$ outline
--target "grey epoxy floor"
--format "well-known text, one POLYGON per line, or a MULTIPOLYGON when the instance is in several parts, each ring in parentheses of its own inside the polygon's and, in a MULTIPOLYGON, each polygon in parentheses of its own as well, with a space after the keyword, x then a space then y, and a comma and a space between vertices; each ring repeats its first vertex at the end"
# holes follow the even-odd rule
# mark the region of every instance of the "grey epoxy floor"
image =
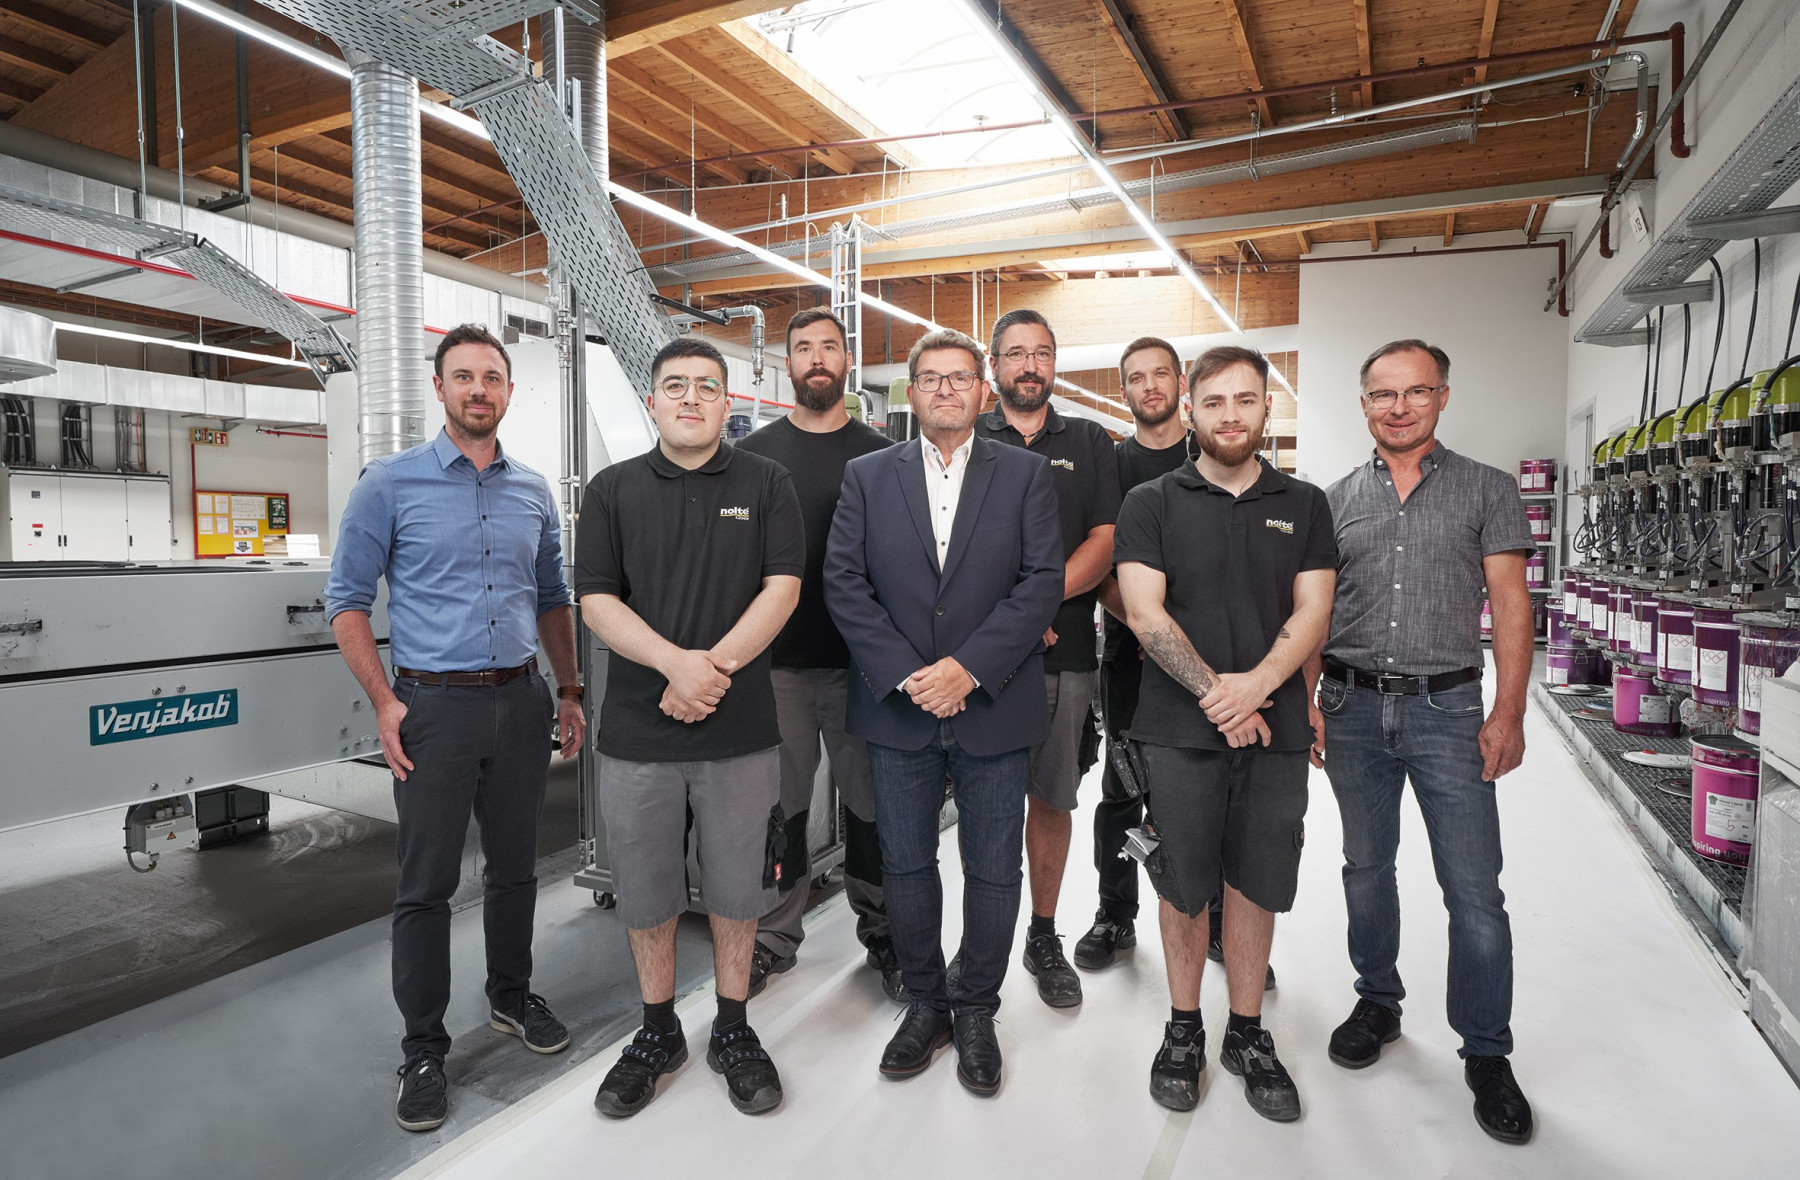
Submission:
MULTIPOLYGON (((407 1135, 391 1120, 399 1029, 388 986, 388 922, 393 886, 391 826, 302 804, 273 800, 272 834, 233 846, 167 857, 154 875, 131 874, 119 849, 119 816, 101 816, 0 836, 0 1081, 0 1173, 12 1180, 93 1176, 370 1177, 389 1175, 521 1096, 577 1065, 633 1027, 639 1015, 623 926, 569 881, 576 824, 573 774, 556 769, 548 792, 540 850, 540 891, 534 984, 572 1028, 571 1048, 544 1058, 486 1027, 479 904, 465 904, 453 919, 452 1115, 445 1127, 431 1135, 407 1135)), ((702 921, 683 920, 677 980, 683 993, 711 976, 710 944, 702 921)), ((474 903, 479 887, 471 877, 462 890, 474 903)))

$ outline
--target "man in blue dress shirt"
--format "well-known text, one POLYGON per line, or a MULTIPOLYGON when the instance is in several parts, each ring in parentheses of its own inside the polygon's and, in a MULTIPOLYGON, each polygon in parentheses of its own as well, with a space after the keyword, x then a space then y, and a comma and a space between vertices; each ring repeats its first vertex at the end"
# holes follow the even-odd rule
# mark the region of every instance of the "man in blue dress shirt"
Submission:
POLYGON ((518 1036, 533 1052, 554 1053, 568 1046, 568 1032, 529 986, 536 891, 536 838, 551 748, 545 737, 554 715, 564 758, 573 757, 585 737, 569 590, 563 575, 558 510, 544 476, 503 454, 495 433, 513 393, 509 359, 500 341, 478 325, 458 325, 436 350, 434 385, 445 408, 446 426, 433 441, 368 463, 346 505, 326 591, 328 617, 346 662, 375 708, 383 754, 394 774, 399 872, 392 935, 393 990, 406 1027, 395 1119, 407 1131, 441 1126, 448 1109, 443 1063, 451 1043, 442 1020, 450 998, 450 899, 458 883, 470 813, 479 823, 484 861, 484 918, 492 1028, 518 1036), (367 618, 382 575, 388 579, 393 682, 389 683, 367 618), (557 684, 557 704, 538 672, 535 652, 541 640, 557 684))

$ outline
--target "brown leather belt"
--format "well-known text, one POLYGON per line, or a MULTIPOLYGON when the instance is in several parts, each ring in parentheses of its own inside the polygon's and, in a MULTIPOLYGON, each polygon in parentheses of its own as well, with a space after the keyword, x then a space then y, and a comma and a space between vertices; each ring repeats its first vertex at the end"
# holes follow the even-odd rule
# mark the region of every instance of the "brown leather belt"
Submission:
POLYGON ((537 671, 536 658, 532 657, 524 664, 517 667, 470 672, 455 671, 447 672, 434 672, 414 670, 396 666, 393 670, 396 677, 418 680, 422 684, 446 686, 498 686, 531 674, 537 671))
POLYGON ((1430 676, 1383 675, 1352 668, 1328 657, 1324 662, 1324 672, 1328 678, 1359 687, 1372 689, 1383 695, 1418 695, 1445 691, 1482 677, 1482 669, 1472 667, 1430 676))

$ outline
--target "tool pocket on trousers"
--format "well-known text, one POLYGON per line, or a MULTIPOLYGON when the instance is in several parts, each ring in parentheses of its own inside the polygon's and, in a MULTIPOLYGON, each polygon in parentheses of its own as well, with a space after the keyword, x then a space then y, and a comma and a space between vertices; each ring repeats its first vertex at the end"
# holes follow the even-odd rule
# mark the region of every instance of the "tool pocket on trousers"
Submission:
POLYGON ((1348 700, 1350 690, 1341 680, 1327 678, 1322 679, 1318 687, 1318 706, 1322 714, 1333 715, 1341 712, 1348 700))
POLYGON ((783 864, 788 845, 785 816, 780 805, 776 804, 770 811, 765 840, 765 857, 762 886, 765 889, 773 888, 792 889, 792 881, 784 881, 783 864))
POLYGON ((1144 869, 1158 895, 1181 913, 1188 914, 1191 909, 1185 904, 1176 874, 1163 845, 1159 844, 1144 860, 1144 869))

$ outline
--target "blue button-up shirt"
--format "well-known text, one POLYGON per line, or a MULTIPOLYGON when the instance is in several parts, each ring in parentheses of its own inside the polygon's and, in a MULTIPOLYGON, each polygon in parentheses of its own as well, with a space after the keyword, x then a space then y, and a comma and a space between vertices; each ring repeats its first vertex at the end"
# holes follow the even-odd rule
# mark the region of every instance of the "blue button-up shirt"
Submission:
POLYGON ((442 430, 434 441, 369 462, 347 501, 325 594, 328 619, 345 610, 371 611, 380 577, 387 576, 392 664, 423 671, 474 671, 523 665, 537 650, 536 617, 571 600, 562 569, 559 515, 545 476, 506 456, 497 443, 495 461, 479 472, 442 430))

